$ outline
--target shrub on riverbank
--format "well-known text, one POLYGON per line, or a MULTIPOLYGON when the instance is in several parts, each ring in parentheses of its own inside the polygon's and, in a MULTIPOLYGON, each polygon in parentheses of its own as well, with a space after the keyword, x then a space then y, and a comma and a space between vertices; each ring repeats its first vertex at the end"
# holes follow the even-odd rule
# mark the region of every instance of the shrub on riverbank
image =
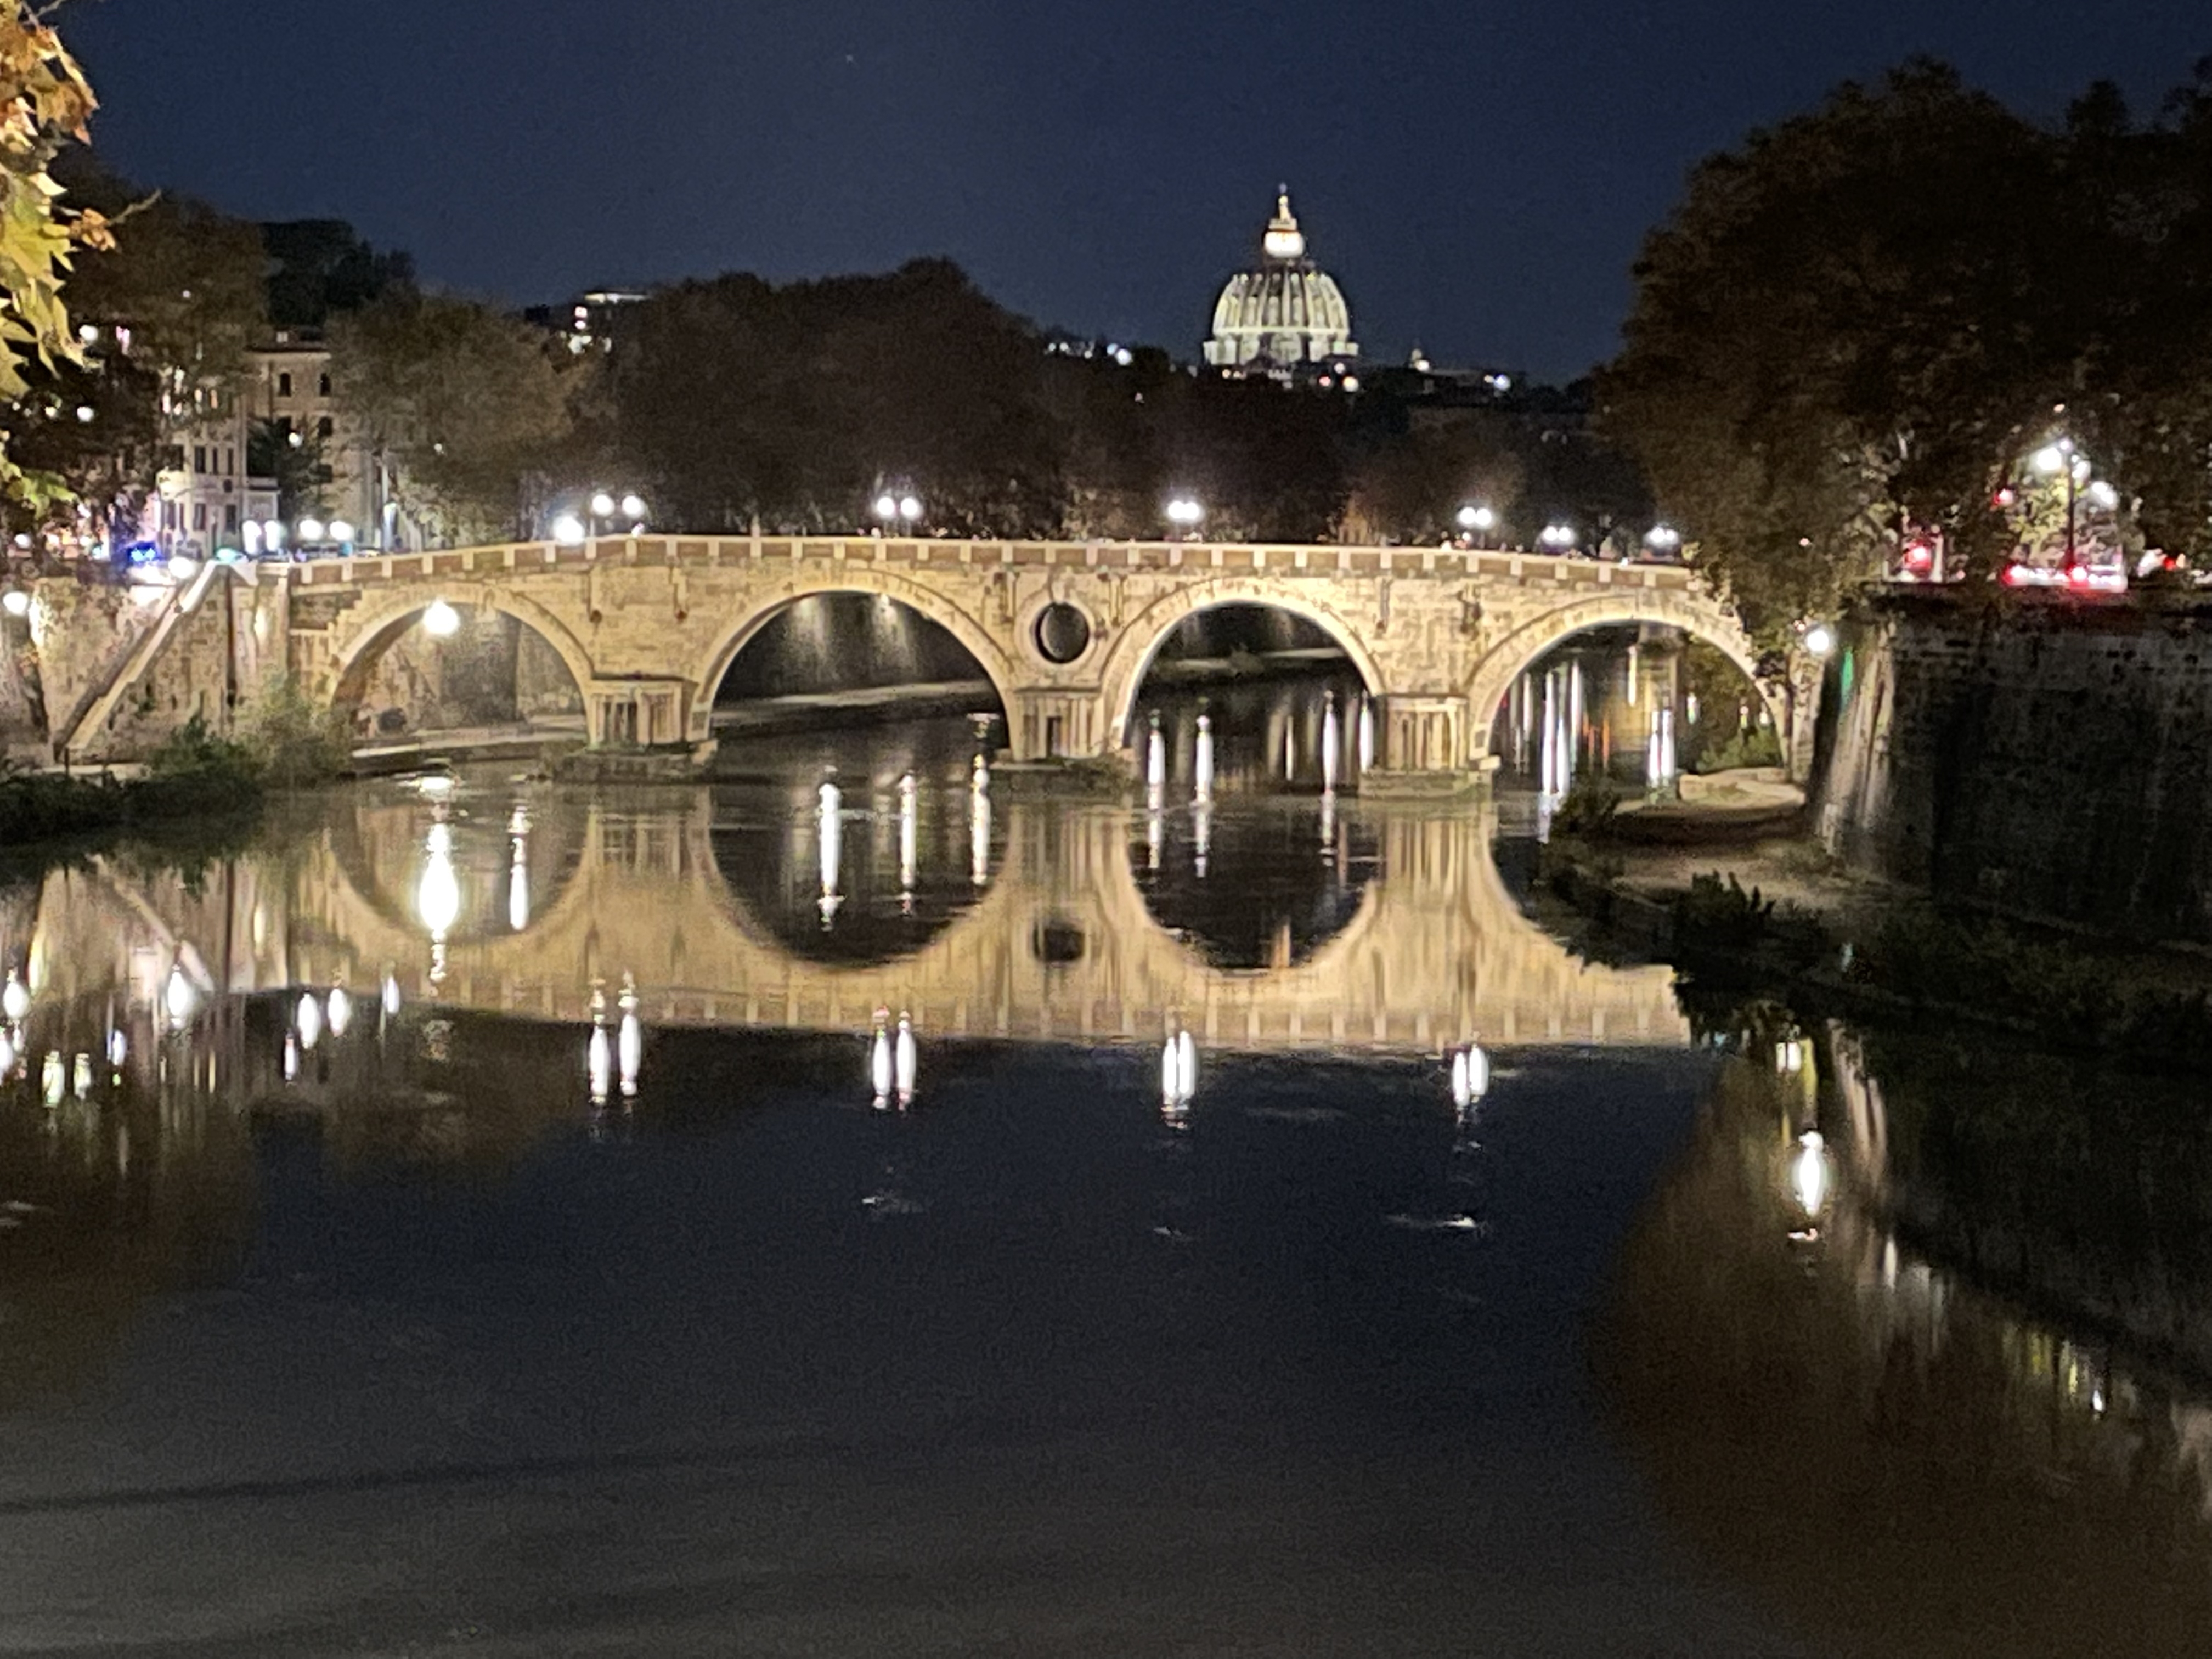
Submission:
POLYGON ((0 777, 0 846, 12 851, 34 843, 67 840, 125 828, 143 828, 164 823, 234 820, 258 807, 263 792, 264 765, 246 745, 214 735, 197 715, 149 756, 145 777, 125 782, 105 772, 94 776, 17 772, 0 777))

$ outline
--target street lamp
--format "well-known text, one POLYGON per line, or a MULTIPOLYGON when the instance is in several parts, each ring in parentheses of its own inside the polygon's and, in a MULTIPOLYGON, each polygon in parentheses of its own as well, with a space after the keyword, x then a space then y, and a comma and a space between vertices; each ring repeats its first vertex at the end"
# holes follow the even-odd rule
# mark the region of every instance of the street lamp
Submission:
POLYGON ((1826 623, 1815 623, 1806 629, 1802 636, 1802 643, 1806 651, 1815 658, 1824 659, 1834 649, 1835 637, 1832 629, 1826 623))
POLYGON ((2086 457, 2080 454, 2070 438, 2063 437, 2038 450, 2030 459, 2035 471, 2046 476, 2061 475, 2064 484, 2066 512, 2064 544, 2065 568, 2071 572, 2077 562, 2077 505, 2080 486, 2088 480, 2093 468, 2086 457))
POLYGON ((1559 555, 1564 555, 1575 548, 1578 539, 1577 532, 1571 525, 1559 520, 1544 526, 1540 534, 1540 542, 1546 548, 1559 555))
POLYGON ((441 598, 435 600, 427 608, 422 616, 422 625, 426 632, 436 639, 450 638, 458 632, 461 625, 461 618, 454 607, 441 598))
POLYGON ((633 531, 642 528, 647 514, 647 504, 640 495, 633 492, 625 494, 619 503, 623 514, 631 521, 633 531))
POLYGON ((338 544, 343 549, 349 552, 356 538, 355 527, 348 521, 342 520, 334 520, 328 525, 328 533, 331 540, 338 544))
POLYGON ((886 489, 877 497, 872 504, 872 510, 884 533, 902 526, 910 533, 921 517, 924 508, 921 499, 909 490, 899 491, 886 489))
POLYGON ((313 545, 323 542, 325 533, 325 526, 321 520, 310 516, 301 520, 297 526, 301 543, 305 545, 313 545))
POLYGON ((573 512, 563 512, 556 517, 550 527, 556 544, 565 546, 580 545, 586 538, 586 527, 583 520, 573 512))
POLYGON ((1663 523, 1654 526, 1644 537, 1644 545, 1656 554, 1669 557, 1680 548, 1682 539, 1680 532, 1663 523))
POLYGON ((1186 536, 1194 535, 1199 526, 1203 522, 1205 512, 1201 504, 1194 499, 1186 496, 1178 496, 1169 501, 1165 507, 1165 517, 1186 536))
POLYGON ((1462 507, 1456 515, 1457 522, 1463 532, 1481 538, 1486 545, 1488 533, 1496 524, 1496 514, 1488 506, 1468 505, 1462 507))

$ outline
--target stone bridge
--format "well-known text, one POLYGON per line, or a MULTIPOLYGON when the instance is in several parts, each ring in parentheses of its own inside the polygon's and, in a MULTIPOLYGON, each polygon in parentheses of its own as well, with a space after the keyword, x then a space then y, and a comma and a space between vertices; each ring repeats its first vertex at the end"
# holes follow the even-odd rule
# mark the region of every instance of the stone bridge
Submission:
MULTIPOLYGON (((1386 772, 1457 772, 1486 764, 1493 715, 1516 677, 1566 635, 1601 623, 1671 624, 1715 644, 1757 679, 1755 653, 1735 617, 1685 568, 1455 549, 1190 543, 1068 543, 669 535, 329 558, 252 568, 234 587, 218 652, 228 654, 232 686, 283 666, 325 700, 357 701, 376 661, 440 600, 511 615, 547 642, 576 680, 592 744, 698 744, 708 739, 714 697, 726 669, 771 618, 808 595, 849 592, 888 596, 949 630, 997 690, 1015 758, 1097 757, 1124 747, 1139 684, 1163 639, 1190 614, 1232 603, 1273 606, 1317 624, 1340 647, 1379 707, 1377 768, 1386 772)), ((79 750, 99 755, 101 721, 95 712, 79 750)), ((202 689, 167 699, 177 709, 206 696, 202 689)), ((1780 718, 1779 688, 1762 687, 1780 718)))
POLYGON ((388 973, 409 1000, 575 1022, 587 1018, 592 981, 635 975, 649 1024, 717 1024, 860 1032, 878 1006, 909 1009, 926 1036, 1152 1042, 1180 1020, 1209 1048, 1314 1048, 1425 1054, 1475 1036, 1494 1046, 1553 1042, 1680 1046, 1690 1037, 1665 967, 1614 969, 1581 961, 1526 918, 1504 887, 1490 854, 1488 814, 1394 813, 1376 825, 1377 867, 1346 925, 1300 958, 1254 971, 1221 969, 1156 916, 1138 882, 1142 831, 1124 811, 1004 807, 998 862, 975 900, 908 954, 873 963, 822 961, 795 951, 724 881, 713 844, 715 805, 703 790, 684 804, 630 813, 601 803, 543 809, 532 835, 556 838, 526 863, 544 882, 522 910, 512 908, 509 800, 461 799, 446 820, 416 801, 347 808, 304 848, 236 860, 188 889, 170 877, 143 884, 117 870, 60 872, 48 878, 29 936, 0 942, 27 967, 37 994, 94 1007, 151 1003, 174 961, 202 965, 207 989, 241 993, 345 982, 365 1004, 388 973), (442 857, 459 889, 450 927, 436 936, 423 919, 424 875, 442 857), (431 828, 443 821, 449 850, 433 852, 431 828))

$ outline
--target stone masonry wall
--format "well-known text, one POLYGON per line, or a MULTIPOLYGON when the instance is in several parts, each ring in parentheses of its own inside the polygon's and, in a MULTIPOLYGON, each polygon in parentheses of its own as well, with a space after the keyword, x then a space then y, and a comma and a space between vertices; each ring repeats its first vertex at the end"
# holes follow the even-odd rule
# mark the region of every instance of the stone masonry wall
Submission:
POLYGON ((1829 849, 1849 862, 1958 898, 2142 938, 2212 943, 2212 605, 2194 599, 2102 605, 2064 599, 1979 605, 1939 594, 1887 598, 1856 622, 1830 666, 1824 700, 1819 829, 1829 849))

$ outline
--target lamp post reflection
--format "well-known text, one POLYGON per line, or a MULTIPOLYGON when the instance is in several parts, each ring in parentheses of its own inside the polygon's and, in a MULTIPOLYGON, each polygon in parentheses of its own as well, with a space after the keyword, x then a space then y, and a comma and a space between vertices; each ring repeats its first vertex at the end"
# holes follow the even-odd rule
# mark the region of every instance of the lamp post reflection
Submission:
POLYGON ((595 1109, 605 1107, 610 1092, 612 1063, 612 1047, 606 1027, 607 1006, 604 981, 593 980, 590 994, 589 1007, 592 1024, 586 1047, 586 1076, 591 1103, 595 1109))
POLYGON ((842 793, 833 781, 824 781, 817 791, 817 841, 821 895, 817 906, 823 928, 829 931, 842 902, 839 890, 842 848, 842 793))
POLYGON ((988 789, 988 772, 978 757, 975 783, 971 786, 969 817, 970 884, 979 890, 988 883, 992 808, 988 789))
POLYGON ((918 860, 918 784, 910 771, 901 777, 898 786, 898 834, 902 914, 913 915, 918 860))
POLYGON ((872 1103, 877 1110, 887 1109, 895 1084, 893 1048, 888 1027, 889 1008, 878 1006, 875 1011, 873 1032, 870 1052, 870 1079, 872 1092, 872 1103))
POLYGON ((623 988, 618 1000, 620 1016, 617 1035, 617 1054, 620 1091, 626 1099, 635 1097, 642 1056, 642 1029, 639 1015, 640 1000, 633 975, 626 970, 623 977, 623 988))
POLYGON ((511 932, 522 933, 528 925, 531 911, 528 869, 528 839, 531 825, 526 807, 518 803, 511 815, 507 828, 512 849, 508 884, 508 918, 511 932))
POLYGON ((428 981, 434 986, 441 984, 447 974, 447 939, 460 914, 463 901, 453 859, 452 830, 441 806, 426 837, 424 868, 417 887, 416 903, 418 917, 428 933, 432 947, 428 981))
POLYGON ((1167 1035, 1161 1051, 1162 1115, 1171 1128, 1187 1128, 1197 1079, 1197 1053, 1194 1038, 1187 1028, 1179 1023, 1167 1035))

